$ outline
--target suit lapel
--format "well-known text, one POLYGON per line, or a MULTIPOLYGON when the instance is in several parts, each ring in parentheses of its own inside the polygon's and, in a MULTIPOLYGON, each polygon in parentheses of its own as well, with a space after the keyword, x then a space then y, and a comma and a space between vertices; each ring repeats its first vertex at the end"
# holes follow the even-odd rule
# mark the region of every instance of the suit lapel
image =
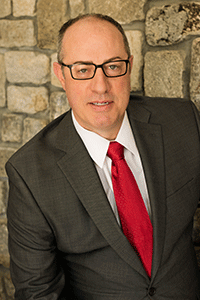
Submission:
POLYGON ((151 205, 152 213, 152 219, 154 235, 153 257, 152 274, 152 281, 156 274, 162 257, 165 235, 165 218, 166 214, 165 193, 165 182, 164 159, 163 153, 162 130, 161 125, 157 124, 150 124, 151 114, 145 108, 136 106, 133 110, 133 114, 130 114, 129 117, 132 128, 141 159, 147 184, 148 191, 151 205))
MULTIPOLYGON (((73 125, 69 112, 60 125, 60 129, 58 133, 57 143, 57 147, 66 153, 58 163, 59 166, 75 191, 80 200, 97 227, 106 240, 122 259, 126 261, 131 267, 144 276, 147 277, 146 273, 138 257, 125 237, 117 223, 102 186, 94 164, 73 125), (64 139, 64 135, 69 138, 64 139)), ((161 139, 162 141, 160 126, 150 125, 147 122, 150 114, 146 111, 142 113, 136 110, 136 116, 129 116, 138 148, 141 156, 146 178, 151 201, 154 231, 154 245, 153 268, 152 279, 156 272, 161 258, 162 248, 164 240, 164 206, 163 193, 164 189, 161 183, 163 176, 162 148, 161 139), (142 122, 137 120, 138 118, 143 120, 142 122)))

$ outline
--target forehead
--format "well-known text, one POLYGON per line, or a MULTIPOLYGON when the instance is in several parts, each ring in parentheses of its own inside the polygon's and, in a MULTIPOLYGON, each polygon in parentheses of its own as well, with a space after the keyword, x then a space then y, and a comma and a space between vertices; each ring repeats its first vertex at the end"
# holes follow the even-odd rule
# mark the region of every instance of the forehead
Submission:
MULTIPOLYGON (((64 34, 62 48, 63 52, 63 56, 73 60, 79 59, 79 55, 82 59, 91 57, 91 60, 95 59, 99 59, 104 56, 119 57, 126 55, 126 53, 122 34, 113 24, 107 21, 98 19, 93 17, 88 18, 80 20, 68 28, 64 34)), ((104 57, 105 60, 111 57, 104 57)))

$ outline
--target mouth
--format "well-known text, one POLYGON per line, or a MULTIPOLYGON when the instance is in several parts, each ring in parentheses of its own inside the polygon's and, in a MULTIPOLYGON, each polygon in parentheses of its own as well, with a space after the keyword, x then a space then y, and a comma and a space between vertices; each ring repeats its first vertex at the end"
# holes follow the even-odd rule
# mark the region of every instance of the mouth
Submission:
POLYGON ((98 106, 104 106, 109 104, 109 102, 94 102, 90 104, 93 104, 91 105, 98 106))

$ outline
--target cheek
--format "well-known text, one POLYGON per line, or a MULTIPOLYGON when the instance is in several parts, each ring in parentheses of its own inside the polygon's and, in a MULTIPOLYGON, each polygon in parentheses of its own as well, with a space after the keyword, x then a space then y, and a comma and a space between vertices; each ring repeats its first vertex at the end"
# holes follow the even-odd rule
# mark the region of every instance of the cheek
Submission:
POLYGON ((83 82, 76 80, 70 79, 72 80, 66 81, 66 86, 65 84, 66 90, 67 97, 73 101, 78 101, 77 99, 81 99, 79 100, 80 102, 82 98, 82 101, 85 97, 86 91, 86 87, 87 89, 85 82, 83 82))
POLYGON ((129 81, 125 80, 127 81, 122 81, 116 86, 115 93, 118 97, 119 98, 122 100, 120 101, 122 106, 124 105, 125 106, 127 105, 130 97, 130 92, 131 90, 130 85, 130 81, 129 81))
POLYGON ((115 83, 114 88, 115 86, 115 91, 116 91, 121 94, 123 93, 124 94, 130 93, 130 77, 127 73, 125 76, 127 75, 127 77, 122 77, 117 79, 119 80, 115 83))
POLYGON ((83 90, 81 90, 79 86, 69 83, 66 83, 65 87, 65 91, 70 107, 73 108, 73 106, 77 106, 81 104, 81 100, 83 97, 83 90))
POLYGON ((69 105, 73 111, 77 111, 77 112, 82 110, 81 104, 78 100, 76 96, 71 97, 69 96, 67 97, 69 104, 69 105))

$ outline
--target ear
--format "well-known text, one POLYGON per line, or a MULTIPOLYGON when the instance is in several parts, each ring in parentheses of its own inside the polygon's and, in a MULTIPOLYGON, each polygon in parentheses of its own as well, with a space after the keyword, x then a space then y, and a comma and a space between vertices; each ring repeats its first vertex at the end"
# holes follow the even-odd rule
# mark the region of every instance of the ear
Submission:
POLYGON ((131 55, 129 59, 130 63, 129 73, 131 74, 132 69, 133 65, 133 55, 131 55))
POLYGON ((62 68, 60 64, 56 62, 54 62, 53 65, 54 72, 57 77, 59 80, 64 90, 66 90, 65 85, 65 79, 62 68))

